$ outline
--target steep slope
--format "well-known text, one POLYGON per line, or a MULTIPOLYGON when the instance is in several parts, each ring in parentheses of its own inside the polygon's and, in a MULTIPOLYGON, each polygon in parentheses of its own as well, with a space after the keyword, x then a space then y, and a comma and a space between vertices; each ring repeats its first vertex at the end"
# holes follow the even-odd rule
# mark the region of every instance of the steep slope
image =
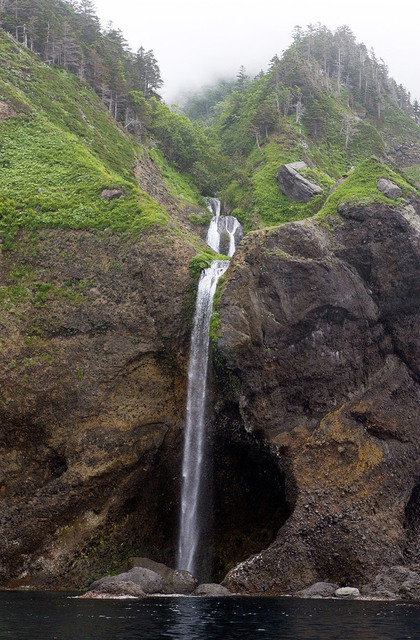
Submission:
MULTIPOLYGON (((219 307, 213 318, 215 408, 215 570, 219 576, 252 553, 256 555, 231 570, 226 583, 242 591, 275 593, 298 589, 318 579, 369 581, 380 563, 417 561, 418 374, 419 202, 414 187, 397 171, 365 156, 399 161, 415 178, 420 136, 402 90, 395 88, 373 59, 366 59, 361 94, 357 74, 343 52, 341 74, 334 76, 337 47, 326 44, 326 68, 306 35, 265 75, 248 84, 245 77, 223 101, 213 129, 206 132, 156 100, 134 96, 144 113, 136 124, 143 140, 154 138, 149 150, 116 122, 85 82, 66 70, 51 67, 0 31, 0 325, 0 476, 1 526, 0 579, 3 585, 81 586, 105 571, 123 568, 131 555, 148 556, 172 564, 175 556, 188 349, 197 276, 215 255, 201 239, 209 215, 187 172, 208 192, 217 185, 249 231, 216 295, 219 307), (281 163, 305 159, 304 175, 324 189, 309 204, 294 202, 280 192, 275 176, 281 163), (403 195, 392 201, 376 188, 380 177, 398 184, 403 195), (342 174, 348 177, 328 193, 342 174), (181 172, 168 164, 159 147, 181 172)), ((351 54, 349 34, 339 35, 351 54)))

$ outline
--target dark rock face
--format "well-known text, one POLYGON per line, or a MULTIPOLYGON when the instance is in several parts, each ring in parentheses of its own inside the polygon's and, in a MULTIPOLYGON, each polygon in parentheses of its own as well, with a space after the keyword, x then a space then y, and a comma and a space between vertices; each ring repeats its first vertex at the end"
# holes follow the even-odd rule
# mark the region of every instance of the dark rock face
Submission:
POLYGON ((47 230, 21 235, 12 252, 3 251, 0 261, 0 280, 10 298, 3 298, 0 320, 2 343, 0 358, 0 384, 3 392, 0 408, 0 522, 3 545, 0 554, 0 581, 9 584, 69 585, 84 586, 101 574, 125 569, 128 557, 144 553, 172 563, 177 532, 180 459, 190 321, 194 306, 194 292, 188 264, 196 250, 180 240, 158 232, 143 235, 136 240, 100 232, 47 230))
POLYGON ((304 162, 297 162, 280 166, 276 176, 280 191, 285 195, 296 202, 309 202, 311 198, 315 195, 322 193, 322 188, 302 176, 297 170, 308 168, 304 162))
POLYGON ((235 400, 245 431, 259 435, 269 445, 286 477, 287 497, 294 510, 269 547, 233 568, 223 583, 233 591, 277 593, 293 592, 319 581, 358 586, 373 580, 379 568, 418 560, 419 522, 417 515, 420 494, 417 484, 420 455, 420 317, 420 204, 415 201, 398 210, 384 206, 340 206, 341 219, 331 219, 328 224, 310 220, 248 235, 241 244, 228 271, 219 306, 221 332, 217 351, 231 375, 231 401, 235 400))

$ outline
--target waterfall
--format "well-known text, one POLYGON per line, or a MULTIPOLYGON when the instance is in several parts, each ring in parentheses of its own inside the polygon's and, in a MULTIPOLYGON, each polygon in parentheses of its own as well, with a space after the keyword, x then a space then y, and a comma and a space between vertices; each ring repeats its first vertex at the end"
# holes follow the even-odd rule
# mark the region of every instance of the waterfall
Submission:
POLYGON ((221 205, 219 200, 215 198, 210 198, 208 208, 214 215, 211 220, 208 230, 206 240, 207 244, 217 253, 223 253, 229 257, 233 257, 236 247, 242 236, 242 226, 236 218, 232 216, 220 216, 221 205))
POLYGON ((188 376, 188 386, 186 420, 182 476, 183 478, 181 510, 181 531, 178 552, 178 559, 177 566, 196 574, 195 564, 197 547, 200 536, 200 522, 199 503, 205 436, 205 413, 209 343, 209 326, 213 300, 218 279, 225 272, 229 265, 229 261, 213 261, 211 267, 202 271, 200 278, 197 296, 195 317, 191 339, 190 358, 188 376))
MULTIPOLYGON (((196 307, 191 337, 184 444, 182 472, 181 511, 180 529, 177 558, 177 568, 189 570, 193 575, 197 575, 197 553, 204 519, 200 495, 203 484, 203 475, 205 458, 205 430, 207 378, 209 351, 209 328, 213 302, 218 279, 224 274, 229 265, 229 261, 216 261, 212 262, 210 267, 202 271, 199 282, 196 303, 196 307)), ((236 246, 237 231, 242 229, 236 218, 220 216, 220 201, 212 197, 209 207, 215 214, 210 224, 207 236, 207 242, 215 251, 219 251, 222 233, 227 233, 229 237, 229 256, 233 256, 236 246)))
POLYGON ((225 225, 226 232, 229 236, 229 240, 228 257, 232 257, 236 249, 236 239, 235 235, 241 226, 238 220, 235 217, 229 216, 224 219, 226 220, 225 225))
POLYGON ((210 223, 207 234, 206 242, 216 253, 220 253, 220 242, 221 236, 219 232, 218 225, 220 217, 220 213, 221 207, 220 200, 214 198, 210 198, 208 208, 214 215, 210 223))

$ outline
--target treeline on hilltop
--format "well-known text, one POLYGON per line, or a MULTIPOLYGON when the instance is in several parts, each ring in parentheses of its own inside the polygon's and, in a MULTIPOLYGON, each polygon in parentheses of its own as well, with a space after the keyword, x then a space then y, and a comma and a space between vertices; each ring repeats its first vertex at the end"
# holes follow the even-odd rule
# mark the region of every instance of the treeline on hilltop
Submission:
POLYGON ((293 115, 296 121, 310 137, 322 138, 331 133, 332 104, 330 98, 340 101, 349 113, 343 115, 344 144, 346 148, 355 125, 350 111, 359 112, 361 117, 371 119, 380 125, 383 107, 390 101, 416 122, 420 119, 420 107, 416 99, 412 105, 409 91, 389 77, 386 64, 362 43, 357 43, 353 34, 346 25, 333 32, 323 25, 309 26, 306 31, 297 26, 294 31, 292 44, 281 57, 273 56, 267 73, 261 72, 252 80, 247 76, 244 67, 240 68, 235 84, 224 80, 216 87, 205 88, 199 93, 188 98, 184 107, 185 112, 192 120, 200 120, 215 127, 224 141, 225 151, 230 154, 240 151, 247 152, 253 144, 258 145, 274 131, 283 129, 282 117, 293 115))
POLYGON ((111 24, 103 31, 91 0, 70 1, 62 0, 0 0, 0 26, 17 40, 38 54, 47 63, 61 66, 85 79, 108 107, 115 119, 128 121, 131 116, 129 112, 131 107, 130 91, 140 91, 145 98, 160 98, 158 91, 163 84, 158 65, 152 50, 146 51, 142 46, 135 54, 131 51, 120 30, 116 29, 111 24))
POLYGON ((275 178, 279 165, 303 159, 312 168, 310 177, 323 186, 325 195, 329 190, 328 182, 346 174, 350 167, 373 155, 383 160, 396 158, 395 150, 402 148, 413 150, 404 160, 413 164, 406 168, 413 179, 418 180, 417 148, 420 152, 419 103, 411 103, 410 94, 390 77, 385 63, 363 44, 357 43, 350 29, 344 25, 334 32, 319 24, 305 29, 295 28, 291 45, 282 55, 273 57, 266 72, 262 71, 252 80, 242 66, 233 84, 224 80, 216 87, 208 87, 187 99, 183 109, 189 117, 203 123, 219 143, 219 152, 231 162, 221 194, 223 200, 233 213, 249 230, 262 224, 272 225, 315 214, 323 204, 322 197, 305 206, 293 203, 279 192, 275 178))

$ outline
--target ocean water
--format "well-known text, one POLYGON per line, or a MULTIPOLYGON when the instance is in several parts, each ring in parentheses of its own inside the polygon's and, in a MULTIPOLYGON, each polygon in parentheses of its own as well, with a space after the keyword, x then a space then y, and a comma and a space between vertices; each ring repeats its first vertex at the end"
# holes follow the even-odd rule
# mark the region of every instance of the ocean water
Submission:
POLYGON ((396 640, 420 638, 420 603, 344 601, 330 600, 301 600, 289 598, 259 598, 247 597, 209 598, 155 597, 142 600, 78 600, 61 593, 20 592, 0 591, 0 637, 16 640, 149 640, 171 639, 188 640, 256 640, 260 639, 321 640, 396 640))

